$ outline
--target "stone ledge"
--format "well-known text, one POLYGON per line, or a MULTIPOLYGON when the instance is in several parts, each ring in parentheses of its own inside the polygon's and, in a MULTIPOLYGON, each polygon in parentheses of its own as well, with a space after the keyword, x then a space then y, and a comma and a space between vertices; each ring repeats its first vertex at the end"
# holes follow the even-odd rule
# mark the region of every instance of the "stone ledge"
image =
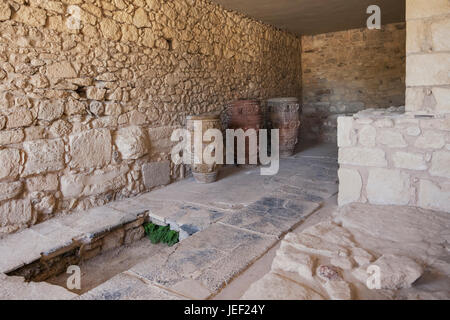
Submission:
POLYGON ((49 259, 95 241, 120 228, 137 220, 141 219, 147 214, 144 210, 128 213, 107 207, 100 207, 83 212, 50 220, 32 227, 23 231, 6 237, 0 241, 0 272, 5 273, 9 273, 32 263, 40 261, 42 259, 49 259))

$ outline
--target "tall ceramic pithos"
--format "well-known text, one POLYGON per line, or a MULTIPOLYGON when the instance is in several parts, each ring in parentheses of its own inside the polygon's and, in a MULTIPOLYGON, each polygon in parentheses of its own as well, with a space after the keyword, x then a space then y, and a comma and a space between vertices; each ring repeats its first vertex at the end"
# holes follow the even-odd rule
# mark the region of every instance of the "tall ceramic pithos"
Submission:
MULTIPOLYGON (((254 129, 256 133, 257 146, 256 150, 258 150, 259 130, 263 128, 264 118, 262 110, 259 101, 255 100, 238 100, 233 102, 228 110, 228 117, 229 119, 228 128, 236 130, 241 129, 245 132, 250 129, 254 129)), ((246 138, 245 145, 246 150, 245 155, 245 164, 250 164, 250 159, 252 158, 250 152, 249 140, 250 139, 246 138)), ((237 154, 237 150, 235 150, 235 157, 237 154)), ((256 153, 255 158, 257 159, 258 155, 256 153)))
POLYGON ((206 164, 204 160, 202 164, 196 164, 194 161, 194 151, 195 144, 194 140, 195 134, 195 123, 201 123, 202 127, 202 153, 207 146, 211 144, 211 141, 204 141, 203 137, 206 131, 210 129, 216 129, 221 130, 221 122, 220 115, 216 114, 204 114, 202 115, 188 116, 186 123, 187 130, 191 133, 191 156, 192 154, 191 164, 192 172, 195 179, 198 183, 211 183, 217 181, 218 173, 222 165, 216 163, 210 164, 206 164))
POLYGON ((280 142, 279 143, 280 156, 284 157, 293 156, 295 148, 298 142, 300 123, 300 105, 297 98, 275 98, 267 101, 268 109, 268 121, 270 129, 279 129, 280 142))

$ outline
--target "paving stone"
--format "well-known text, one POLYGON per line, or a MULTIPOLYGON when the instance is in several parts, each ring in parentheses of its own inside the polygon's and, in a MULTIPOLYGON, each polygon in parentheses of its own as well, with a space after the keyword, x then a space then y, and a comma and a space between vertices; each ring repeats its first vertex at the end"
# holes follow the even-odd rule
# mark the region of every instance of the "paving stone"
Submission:
POLYGON ((78 296, 61 287, 42 282, 38 283, 32 282, 25 282, 23 278, 19 277, 10 277, 0 273, 0 300, 68 300, 76 298, 78 296))
POLYGON ((244 270, 248 265, 261 256, 276 242, 275 238, 260 235, 220 224, 215 224, 207 229, 190 237, 173 248, 168 248, 165 255, 154 257, 133 267, 131 271, 158 285, 162 286, 185 296, 196 299, 205 299, 215 293, 233 277, 244 270))
POLYGON ((242 210, 237 212, 222 220, 222 223, 257 232, 274 236, 279 237, 289 230, 318 208, 318 204, 313 202, 301 201, 290 199, 285 199, 274 197, 265 197, 242 210))
POLYGON ((124 272, 79 297, 75 300, 184 300, 187 299, 183 297, 153 285, 146 282, 129 272, 124 272))

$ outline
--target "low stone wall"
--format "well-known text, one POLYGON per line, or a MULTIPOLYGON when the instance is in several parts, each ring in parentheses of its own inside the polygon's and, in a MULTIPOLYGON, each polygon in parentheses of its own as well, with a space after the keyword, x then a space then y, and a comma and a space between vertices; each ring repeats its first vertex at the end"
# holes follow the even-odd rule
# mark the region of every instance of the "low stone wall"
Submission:
POLYGON ((229 102, 242 97, 265 99, 275 96, 301 96, 301 40, 295 36, 229 11, 204 0, 124 0, 104 1, 94 0, 30 1, 0 0, 0 236, 51 218, 56 214, 86 209, 140 193, 171 182, 180 177, 180 168, 172 165, 170 159, 172 129, 184 126, 185 115, 224 110, 229 102), (76 15, 78 10, 81 19, 78 29, 68 28, 77 24, 76 15))
POLYGON ((450 212, 450 116, 419 118, 411 114, 404 114, 402 109, 393 108, 382 110, 367 110, 350 117, 339 117, 338 138, 340 168, 339 173, 339 204, 342 205, 353 202, 358 202, 382 205, 408 205, 429 209, 450 212))
POLYGON ((302 37, 302 79, 303 99, 302 138, 307 139, 313 139, 332 142, 336 142, 337 118, 342 115, 351 115, 362 110, 370 108, 386 108, 392 106, 403 106, 405 102, 405 49, 406 35, 404 23, 384 25, 381 30, 370 30, 366 28, 302 37))

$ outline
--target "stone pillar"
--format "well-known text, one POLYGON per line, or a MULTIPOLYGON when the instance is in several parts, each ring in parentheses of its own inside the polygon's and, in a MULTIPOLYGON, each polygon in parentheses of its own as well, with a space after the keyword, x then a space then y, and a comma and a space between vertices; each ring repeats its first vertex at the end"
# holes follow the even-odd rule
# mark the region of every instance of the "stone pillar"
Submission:
POLYGON ((406 92, 406 110, 418 114, 427 114, 440 115, 450 113, 450 0, 406 0, 407 35, 406 92))

